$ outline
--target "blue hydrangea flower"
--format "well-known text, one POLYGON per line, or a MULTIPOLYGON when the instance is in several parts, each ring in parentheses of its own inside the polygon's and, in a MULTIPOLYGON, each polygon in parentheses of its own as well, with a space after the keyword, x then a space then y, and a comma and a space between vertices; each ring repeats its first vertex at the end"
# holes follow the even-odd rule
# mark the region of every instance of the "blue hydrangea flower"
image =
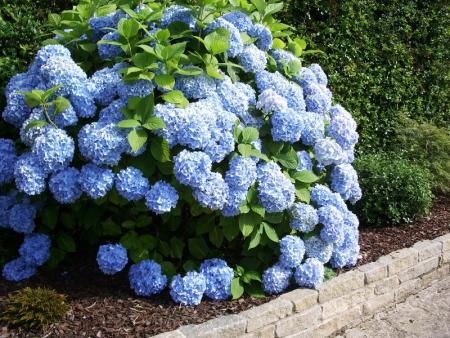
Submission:
MULTIPOLYGON (((301 61, 294 55, 289 51, 281 49, 275 49, 271 51, 272 58, 273 57, 277 63, 278 69, 283 72, 284 67, 288 66, 292 62, 297 62, 301 65, 301 61)), ((297 82, 297 77, 299 76, 294 76, 293 80, 297 82)))
MULTIPOLYGON (((60 128, 65 128, 69 126, 73 126, 77 124, 78 122, 78 117, 72 105, 70 103, 68 107, 68 108, 58 114, 54 119, 55 124, 60 128)), ((53 112, 54 108, 50 108, 50 113, 53 117, 54 116, 53 112)))
POLYGON ((317 161, 322 165, 327 166, 333 164, 337 165, 342 162, 343 152, 341 147, 332 139, 328 138, 324 138, 317 141, 314 145, 314 153, 317 161))
POLYGON ((225 109, 242 118, 242 116, 246 115, 249 107, 249 100, 246 92, 242 91, 242 89, 232 82, 230 78, 226 76, 225 78, 217 83, 217 92, 225 109))
POLYGON ((98 122, 104 124, 115 124, 125 119, 125 118, 121 110, 127 105, 127 100, 123 99, 118 99, 113 101, 107 106, 100 111, 99 116, 98 122))
POLYGON ((327 130, 328 135, 336 140, 337 143, 344 149, 351 149, 358 142, 359 136, 356 130, 356 124, 351 115, 347 112, 340 106, 336 106, 330 109, 335 111, 331 113, 331 117, 330 124, 327 130), (344 110, 346 112, 341 113, 340 110, 344 110))
POLYGON ((35 227, 36 208, 32 205, 28 203, 20 203, 15 205, 10 209, 9 214, 9 227, 13 230, 19 233, 28 234, 32 233, 34 231, 35 227))
POLYGON ((49 180, 49 188, 55 200, 62 204, 69 204, 73 203, 81 197, 82 191, 79 183, 79 179, 80 173, 78 169, 74 168, 66 168, 52 175, 49 180))
POLYGON ((87 159, 98 165, 102 165, 113 166, 117 165, 121 158, 121 156, 128 148, 128 144, 125 132, 111 123, 107 124, 108 123, 93 122, 93 123, 85 125, 80 131, 78 135, 78 142, 80 153, 87 159))
POLYGON ((167 28, 171 24, 176 22, 180 22, 184 23, 192 30, 196 30, 196 24, 195 20, 192 15, 192 10, 188 8, 178 5, 173 5, 167 8, 166 8, 163 14, 163 18, 161 20, 161 28, 167 28))
POLYGON ((320 207, 333 203, 331 202, 334 198, 333 193, 327 186, 321 184, 317 184, 312 188, 311 193, 311 201, 315 202, 319 208, 320 207))
POLYGON ((344 196, 350 197, 352 195, 346 195, 354 186, 358 185, 358 176, 356 171, 351 164, 344 163, 334 167, 331 173, 331 188, 335 191, 344 196))
MULTIPOLYGON (((332 102, 331 99, 331 93, 325 88, 319 88, 311 95, 306 95, 305 101, 306 107, 308 111, 320 114, 324 114, 330 110, 332 102)), ((302 87, 305 88, 307 87, 302 87)))
POLYGON ((230 34, 228 40, 229 47, 228 50, 228 55, 231 57, 236 57, 242 52, 243 48, 243 42, 238 29, 231 23, 222 18, 218 18, 210 24, 208 25, 207 30, 208 33, 212 32, 219 28, 226 29, 230 34))
POLYGON ((347 266, 352 266, 356 265, 359 255, 360 247, 358 243, 359 241, 359 236, 357 228, 353 228, 346 226, 344 229, 344 239, 341 244, 334 247, 333 253, 330 261, 333 268, 341 268, 347 266))
POLYGON ((299 231, 306 233, 313 231, 315 227, 319 222, 319 218, 316 209, 310 205, 303 203, 296 203, 288 210, 291 216, 290 227, 299 231))
POLYGON ((7 99, 9 96, 15 92, 20 91, 29 91, 33 89, 36 85, 37 77, 32 72, 28 71, 28 72, 16 74, 8 81, 4 90, 4 94, 7 99))
POLYGON ((324 264, 328 262, 331 258, 333 250, 333 243, 328 243, 324 241, 318 236, 312 236, 304 241, 306 254, 310 258, 314 258, 318 260, 324 264))
POLYGON ((362 191, 360 186, 358 185, 360 184, 354 184, 343 196, 342 195, 343 199, 347 200, 352 204, 354 204, 362 198, 362 191))
POLYGON ((143 175, 142 171, 136 168, 132 167, 128 167, 119 171, 116 176, 115 181, 115 186, 118 192, 121 196, 129 201, 136 201, 144 197, 145 194, 149 188, 149 182, 147 178, 143 175))
POLYGON ((13 196, 5 195, 1 195, 0 198, 0 228, 8 228, 9 226, 9 215, 11 207, 14 205, 15 201, 15 197, 13 196))
POLYGON ((38 160, 35 155, 31 153, 25 153, 20 156, 15 165, 14 172, 15 181, 17 189, 29 195, 37 195, 41 193, 45 190, 46 186, 46 182, 45 181, 48 175, 48 174, 40 164, 38 160))
POLYGON ((170 285, 170 294, 175 303, 179 303, 185 305, 196 305, 200 304, 201 300, 206 289, 206 278, 202 273, 198 273, 194 271, 189 271, 183 278, 179 275, 174 276, 170 285))
POLYGON ((194 198, 198 201, 201 206, 213 210, 219 210, 223 208, 226 202, 229 192, 228 186, 225 182, 221 174, 217 173, 211 172, 207 177, 203 185, 197 187, 193 190, 193 194, 194 198))
POLYGON ((245 72, 249 73, 255 73, 261 71, 265 69, 267 64, 267 59, 264 52, 259 49, 253 44, 249 45, 245 45, 241 53, 239 54, 238 59, 240 63, 243 67, 245 72))
POLYGON ((30 72, 35 72, 39 69, 46 63, 49 58, 56 57, 71 58, 70 50, 63 46, 58 44, 53 45, 47 45, 43 47, 37 52, 32 65, 30 68, 30 72))
POLYGON ((327 76, 321 67, 321 66, 315 63, 314 63, 310 65, 309 69, 313 72, 316 77, 316 81, 320 84, 326 86, 327 86, 328 82, 327 76))
POLYGON ((179 198, 178 194, 176 190, 173 186, 168 183, 164 181, 157 181, 145 195, 146 205, 149 209, 157 214, 161 214, 170 212, 174 208, 176 207, 179 198))
POLYGON ((240 207, 246 199, 248 191, 247 189, 241 189, 230 187, 229 186, 229 191, 228 196, 224 205, 221 211, 222 213, 225 217, 230 217, 238 215, 240 212, 240 207))
POLYGON ((296 170, 299 171, 305 170, 312 171, 313 169, 313 164, 310 156, 308 152, 306 151, 298 151, 297 154, 298 161, 298 165, 296 170))
POLYGON ((129 99, 133 97, 144 97, 149 95, 153 92, 153 87, 152 82, 145 80, 139 80, 131 83, 127 83, 121 80, 117 85, 117 91, 121 99, 129 99))
POLYGON ((305 262, 296 269, 294 276, 297 284, 302 287, 312 288, 316 288, 322 284, 324 277, 324 267, 322 263, 318 260, 314 258, 308 258, 305 262))
POLYGON ((299 83, 303 88, 307 87, 311 84, 317 84, 317 80, 315 75, 310 68, 302 67, 300 70, 299 75, 295 77, 295 81, 299 83))
POLYGON ((249 84, 242 82, 235 82, 235 88, 242 91, 245 95, 247 98, 248 104, 251 105, 255 106, 256 104, 256 93, 252 86, 249 85, 249 84))
POLYGON ((232 268, 230 268, 224 260, 216 258, 205 260, 200 266, 200 271, 205 278, 206 282, 206 288, 204 293, 210 298, 214 300, 224 300, 230 297, 231 293, 231 283, 234 276, 234 272, 232 268))
POLYGON ((193 187, 199 187, 203 186, 208 178, 210 171, 211 173, 212 164, 211 160, 208 155, 202 152, 192 152, 184 150, 174 157, 174 173, 176 178, 181 184, 193 187))
POLYGON ((290 143, 294 143, 300 140, 303 127, 301 117, 292 110, 290 109, 284 111, 278 111, 273 113, 270 120, 272 125, 271 133, 272 135, 273 141, 282 141, 290 143))
POLYGON ((301 139, 303 144, 310 146, 315 144, 320 139, 324 138, 325 132, 325 125, 323 116, 313 113, 306 113, 301 115, 303 128, 302 131, 302 135, 301 139))
POLYGON ((82 190, 86 193, 93 199, 98 199, 103 197, 112 189, 114 182, 114 176, 113 172, 109 169, 99 167, 90 163, 83 166, 80 173, 79 182, 82 190))
POLYGON ((0 165, 0 185, 10 183, 14 180, 14 167, 18 157, 17 157, 13 140, 0 138, 0 159, 1 157, 0 165))
POLYGON ((206 75, 194 76, 183 76, 181 75, 176 77, 176 82, 174 88, 183 92, 184 96, 189 99, 201 99, 206 98, 210 96, 215 92, 216 88, 216 84, 213 78, 206 75))
POLYGON ((233 133, 230 131, 221 131, 216 129, 212 131, 211 138, 210 142, 205 146, 204 150, 206 154, 208 154, 212 161, 216 163, 223 161, 226 156, 235 150, 235 142, 233 133))
POLYGON ((343 241, 344 231, 344 222, 342 213, 335 207, 331 205, 327 205, 318 209, 319 221, 323 226, 320 235, 321 239, 328 243, 334 243, 339 244, 343 241))
POLYGON ((19 249, 19 253, 26 263, 30 265, 39 266, 43 265, 50 257, 50 252, 51 240, 47 235, 38 233, 34 233, 26 236, 22 244, 19 249))
POLYGON ((259 49, 263 50, 264 51, 268 51, 272 48, 273 44, 273 37, 271 32, 268 28, 261 24, 255 24, 247 32, 252 38, 256 38, 257 40, 255 43, 259 49))
POLYGON ((117 95, 117 84, 121 81, 121 77, 115 68, 110 68, 106 67, 96 72, 90 77, 89 82, 89 87, 93 97, 97 103, 103 106, 107 106, 113 102, 117 95))
POLYGON ((97 111, 97 108, 95 104, 95 101, 90 92, 87 86, 83 86, 80 90, 74 93, 70 96, 70 100, 74 109, 79 117, 84 118, 91 118, 95 116, 97 111))
POLYGON ((291 235, 287 235, 280 240, 280 252, 281 252, 280 256, 279 261, 281 265, 287 268, 294 268, 298 267, 301 263, 303 259, 305 252, 305 248, 303 240, 299 237, 291 235))
POLYGON ((251 19, 248 15, 243 12, 239 11, 233 11, 223 15, 222 18, 223 19, 229 22, 235 26, 240 32, 248 32, 253 28, 253 24, 251 19))
POLYGON ((24 96, 17 92, 13 92, 7 96, 6 102, 6 106, 2 114, 2 117, 4 121, 13 125, 18 128, 19 128, 29 116, 31 112, 31 110, 27 105, 24 100, 24 96))
POLYGON ((295 187, 290 181, 282 172, 280 167, 274 162, 269 162, 258 165, 258 196, 262 206, 266 209, 267 212, 281 212, 290 207, 294 203, 295 197, 295 187))
POLYGON ((288 105, 286 99, 278 94, 271 88, 265 90, 259 95, 258 100, 256 104, 256 108, 263 111, 265 113, 275 112, 288 111, 288 105))
POLYGON ((73 139, 62 129, 50 128, 43 132, 43 134, 36 138, 32 148, 32 152, 38 160, 38 161, 45 171, 52 172, 65 168, 70 165, 74 155, 75 147, 73 139))
POLYGON ((95 17, 91 17, 89 20, 89 25, 93 31, 93 38, 95 42, 102 37, 102 36, 110 31, 109 28, 116 28, 120 19, 125 17, 127 15, 121 11, 116 11, 105 16, 95 17))
POLYGON ((165 287, 167 283, 167 277, 162 273, 161 266, 157 263, 152 260, 147 259, 131 266, 128 274, 129 278, 130 286, 138 296, 149 296, 160 293, 165 287))
MULTIPOLYGON (((122 55, 124 53, 121 47, 116 45, 105 43, 98 43, 98 53, 99 55, 102 60, 113 59, 118 56, 122 55)), ((116 41, 119 39, 120 35, 119 33, 115 31, 111 31, 103 36, 101 39, 103 41, 116 41)))
POLYGON ((109 244, 101 245, 99 248, 96 259, 100 270, 105 274, 110 275, 116 274, 124 269, 128 262, 127 250, 119 243, 114 244, 109 244))
POLYGON ((256 165, 252 159, 241 156, 236 156, 230 161, 229 168, 225 175, 225 181, 230 188, 246 190, 256 181, 257 175, 256 165))
POLYGON ((275 265, 271 267, 264 271, 262 278, 262 283, 263 289, 266 293, 273 294, 277 294, 281 293, 289 287, 290 282, 292 275, 292 269, 286 268, 279 264, 275 264, 275 265))
POLYGON ((13 260, 5 264, 3 268, 2 275, 5 280, 11 281, 18 282, 29 278, 36 274, 37 270, 35 265, 30 265, 21 257, 18 258, 13 260))

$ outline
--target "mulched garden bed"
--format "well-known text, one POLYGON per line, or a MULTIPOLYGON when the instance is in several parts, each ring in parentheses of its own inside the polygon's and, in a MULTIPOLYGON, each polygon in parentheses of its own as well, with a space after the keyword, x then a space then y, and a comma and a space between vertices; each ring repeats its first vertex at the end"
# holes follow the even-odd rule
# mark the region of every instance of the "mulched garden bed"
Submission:
MULTIPOLYGON (((243 298, 233 301, 214 302, 206 300, 196 307, 185 307, 174 304, 167 293, 148 299, 134 297, 129 287, 125 273, 110 279, 99 273, 94 264, 84 265, 79 264, 64 272, 43 273, 29 281, 22 283, 12 283, 0 282, 0 312, 7 292, 27 286, 44 286, 53 288, 69 297, 72 308, 62 322, 49 328, 46 333, 38 336, 57 337, 134 337, 150 336, 161 332, 173 330, 182 325, 197 324, 222 315, 237 313, 275 298, 270 296, 262 299, 243 298)), ((417 241, 434 238, 450 232, 450 196, 436 198, 432 213, 428 216, 414 223, 395 227, 373 228, 361 227, 360 231, 361 259, 357 265, 365 264, 393 251, 413 245, 417 241)), ((35 337, 38 333, 26 332, 0 327, 0 337, 35 337)))

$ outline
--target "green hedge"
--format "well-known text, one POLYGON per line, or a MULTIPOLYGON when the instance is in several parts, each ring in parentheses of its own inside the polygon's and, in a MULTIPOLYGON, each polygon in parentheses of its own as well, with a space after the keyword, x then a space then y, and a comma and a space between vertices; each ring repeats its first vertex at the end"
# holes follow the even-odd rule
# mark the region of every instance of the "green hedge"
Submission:
POLYGON ((45 25, 48 13, 70 8, 75 1, 71 0, 22 0, 18 1, 0 0, 0 102, 0 113, 3 109, 5 103, 3 93, 4 87, 11 76, 26 69, 29 62, 44 39, 48 37, 45 25))
POLYGON ((361 135, 360 152, 375 152, 391 143, 401 114, 404 114, 418 121, 432 122, 439 126, 447 126, 450 121, 448 60, 450 56, 450 17, 448 13, 448 6, 445 1, 393 0, 382 1, 376 0, 290 0, 285 15, 290 23, 317 48, 326 53, 304 57, 308 61, 319 61, 329 75, 331 87, 336 99, 341 102, 352 112, 358 121, 361 135))

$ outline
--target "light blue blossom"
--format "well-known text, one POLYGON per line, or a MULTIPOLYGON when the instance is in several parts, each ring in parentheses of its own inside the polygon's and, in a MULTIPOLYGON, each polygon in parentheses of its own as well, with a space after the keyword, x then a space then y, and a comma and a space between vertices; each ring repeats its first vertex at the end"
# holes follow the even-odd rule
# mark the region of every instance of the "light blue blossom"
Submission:
POLYGON ((306 254, 310 258, 315 258, 324 264, 328 262, 331 258, 333 250, 333 243, 328 243, 324 241, 318 236, 312 236, 304 241, 306 254))
POLYGON ((333 253, 331 259, 331 264, 333 268, 340 268, 348 266, 352 266, 356 265, 359 255, 360 247, 358 243, 359 241, 359 236, 357 228, 353 228, 346 226, 344 228, 344 239, 341 244, 334 247, 333 253))
POLYGON ((334 167, 331 173, 331 188, 336 192, 338 192, 342 196, 351 197, 350 191, 353 187, 358 185, 358 176, 356 171, 351 164, 344 163, 334 167))
POLYGON ((225 203, 221 211, 224 216, 226 217, 230 217, 238 215, 240 212, 240 207, 246 199, 248 191, 247 189, 241 189, 237 188, 229 187, 229 192, 225 203))
MULTIPOLYGON (((102 60, 113 59, 118 56, 119 56, 124 53, 121 47, 113 44, 105 43, 101 42, 97 44, 98 48, 98 53, 100 57, 102 60)), ((105 34, 101 39, 103 41, 116 41, 119 39, 120 35, 117 31, 112 31, 110 32, 105 34)))
POLYGON ((320 235, 321 239, 328 243, 335 243, 339 245, 343 241, 344 237, 344 222, 342 213, 335 207, 331 205, 327 205, 318 209, 319 221, 323 226, 320 235))
POLYGON ((9 227, 13 230, 19 233, 28 234, 32 233, 34 231, 35 227, 36 208, 32 205, 28 203, 21 203, 13 205, 9 212, 9 227))
POLYGON ((3 278, 7 280, 16 282, 24 280, 29 278, 36 274, 37 270, 35 265, 30 265, 21 257, 13 260, 5 264, 3 268, 2 274, 3 278))
POLYGON ((296 269, 294 276, 297 284, 302 287, 312 288, 316 288, 322 284, 324 276, 324 267, 322 263, 318 260, 314 258, 308 258, 305 262, 296 269))
POLYGON ((93 31, 93 40, 96 41, 102 37, 106 33, 110 32, 110 28, 116 28, 120 19, 125 17, 127 15, 121 11, 116 11, 105 16, 95 17, 91 17, 89 20, 89 25, 93 31))
POLYGON ((317 141, 314 145, 314 154, 317 161, 322 165, 327 166, 333 164, 337 165, 342 163, 343 152, 341 147, 332 139, 328 138, 324 138, 317 141))
POLYGON ((30 265, 39 266, 43 265, 50 257, 50 252, 51 240, 47 235, 38 233, 34 233, 32 234, 26 235, 24 240, 22 244, 19 249, 19 253, 26 263, 30 265))
POLYGON ((101 245, 99 248, 96 259, 100 270, 105 274, 110 275, 116 274, 124 269, 128 262, 127 250, 119 243, 114 244, 109 244, 101 245))
POLYGON ((196 30, 196 23, 194 18, 193 18, 191 9, 178 5, 173 5, 165 9, 163 16, 161 20, 161 28, 167 28, 171 24, 177 22, 181 22, 185 24, 192 30, 196 30))
POLYGON ((159 264, 152 260, 147 259, 131 266, 128 274, 129 278, 130 286, 138 296, 149 296, 160 293, 165 287, 167 283, 167 278, 163 273, 162 275, 161 267, 159 264))
POLYGON ((127 103, 127 100, 123 99, 118 99, 113 101, 107 106, 100 111, 99 116, 98 122, 106 124, 111 124, 111 123, 115 124, 125 119, 125 118, 121 110, 126 107, 127 103))
POLYGON ((223 19, 229 22, 235 26, 240 32, 249 32, 252 28, 253 30, 253 24, 251 19, 248 15, 243 12, 239 11, 233 11, 223 15, 222 18, 223 19))
POLYGON ((245 72, 250 73, 255 73, 264 70, 267 64, 267 59, 264 52, 257 48, 254 44, 250 44, 245 46, 240 54, 239 53, 238 59, 240 63, 243 67, 245 72))
POLYGON ((79 179, 80 173, 78 169, 74 168, 66 168, 52 175, 49 180, 49 188, 55 200, 62 204, 68 204, 73 203, 81 197, 82 191, 79 183, 79 179))
POLYGON ((256 24, 251 27, 251 28, 247 33, 253 38, 257 39, 255 43, 259 49, 263 50, 264 51, 268 51, 272 48, 273 44, 273 37, 271 32, 268 28, 261 24, 256 24))
POLYGON ((330 113, 331 117, 330 124, 327 130, 328 135, 334 138, 339 145, 344 149, 352 149, 357 142, 358 142, 359 136, 356 130, 356 124, 351 115, 343 108, 339 105, 338 105, 331 108, 330 113))
POLYGON ((206 290, 206 278, 202 273, 198 273, 194 271, 189 271, 183 278, 179 275, 174 276, 170 285, 170 294, 175 303, 179 303, 185 305, 197 305, 200 303, 204 293, 206 290))
POLYGON ((0 159, 1 157, 0 166, 0 185, 10 183, 14 180, 14 167, 16 162, 18 158, 16 154, 14 142, 13 140, 0 138, 0 159))
POLYGON ((120 98, 125 99, 129 99, 133 97, 140 97, 142 98, 151 94, 154 88, 153 87, 152 82, 145 80, 139 80, 131 83, 127 83, 121 80, 117 85, 117 91, 120 98))
POLYGON ((179 197, 178 193, 174 187, 168 183, 164 181, 157 181, 145 195, 146 205, 149 209, 157 214, 161 214, 170 212, 174 208, 176 207, 179 197))
POLYGON ((281 239, 279 243, 280 245, 280 256, 279 261, 281 265, 287 268, 294 268, 298 267, 301 263, 303 259, 305 252, 305 248, 303 240, 299 236, 287 235, 281 239))
POLYGON ((256 104, 256 108, 263 111, 265 113, 287 111, 288 107, 287 100, 283 97, 276 93, 273 89, 270 88, 265 90, 258 96, 258 100, 256 104))
POLYGON ((306 151, 298 151, 297 154, 298 162, 298 166, 296 170, 299 171, 305 170, 312 171, 313 169, 313 164, 310 156, 308 152, 306 151))
POLYGON ((301 117, 292 110, 289 109, 285 111, 277 111, 273 113, 270 120, 272 125, 271 133, 273 141, 281 141, 290 143, 294 143, 300 140, 303 127, 301 117))
POLYGON ((253 160, 249 158, 245 158, 242 156, 236 156, 230 161, 229 168, 225 175, 225 181, 228 185, 230 187, 234 189, 240 189, 247 190, 255 181, 257 177, 256 166, 253 160))
POLYGON ((174 173, 176 178, 181 184, 186 185, 193 187, 200 187, 204 185, 209 176, 210 171, 211 173, 212 164, 211 160, 208 155, 202 152, 192 152, 184 150, 174 157, 174 173))
POLYGON ((303 129, 302 130, 302 136, 301 140, 305 145, 310 146, 314 145, 320 139, 324 138, 325 132, 325 124, 323 116, 313 113, 308 112, 301 115, 303 129))
POLYGON ((119 194, 124 198, 129 201, 136 201, 144 197, 145 194, 149 188, 150 185, 148 179, 143 175, 142 171, 136 168, 132 167, 128 167, 121 170, 116 174, 115 181, 115 186, 119 194))
POLYGON ((243 42, 238 29, 231 23, 222 18, 218 18, 207 26, 207 32, 210 33, 220 28, 225 29, 230 33, 228 40, 229 47, 228 48, 228 55, 231 57, 236 57, 242 52, 243 48, 243 42))
POLYGON ((206 283, 205 295, 214 300, 225 300, 231 296, 231 283, 234 276, 234 272, 232 268, 230 268, 224 260, 216 258, 205 260, 200 266, 200 271, 203 275, 205 277, 206 283))
POLYGON ((86 193, 93 199, 98 199, 103 197, 112 189, 114 182, 114 176, 113 172, 109 169, 99 167, 90 163, 83 166, 80 173, 79 182, 82 190, 86 193))
POLYGON ((228 186, 225 182, 221 174, 212 172, 207 176, 206 180, 203 185, 197 187, 193 190, 193 194, 194 198, 198 201, 201 206, 213 210, 219 210, 223 208, 227 200, 229 192, 228 186))
POLYGON ((326 86, 328 84, 328 80, 326 75, 321 66, 315 63, 314 63, 310 65, 309 69, 313 72, 316 77, 317 82, 322 85, 326 86))
POLYGON ((16 92, 13 92, 7 96, 6 101, 6 106, 2 114, 2 117, 4 121, 15 126, 15 127, 19 128, 29 116, 31 112, 31 110, 27 105, 24 100, 24 95, 16 92))
POLYGON ((89 82, 88 84, 93 97, 97 103, 103 106, 106 106, 113 102, 117 95, 117 84, 121 81, 121 77, 119 73, 114 68, 110 68, 106 67, 96 72, 89 78, 89 82))
POLYGON ((45 181, 48 175, 48 173, 41 165, 35 155, 30 152, 21 155, 15 164, 14 171, 15 183, 18 190, 23 192, 30 196, 34 195, 38 195, 44 191, 46 187, 46 183, 45 181))
POLYGON ((289 211, 291 218, 290 227, 301 232, 307 233, 313 231, 315 227, 319 222, 319 218, 316 209, 310 205, 303 203, 298 202, 298 203, 293 204, 289 211))
POLYGON ((291 269, 283 267, 279 264, 275 264, 275 265, 271 267, 264 271, 262 278, 262 285, 264 291, 270 294, 277 294, 281 293, 286 290, 289 286, 292 275, 293 275, 291 269))
POLYGON ((210 96, 215 92, 216 88, 216 84, 213 78, 203 74, 199 76, 183 76, 181 75, 176 77, 176 81, 174 89, 182 91, 185 97, 189 99, 201 99, 206 98, 210 96))

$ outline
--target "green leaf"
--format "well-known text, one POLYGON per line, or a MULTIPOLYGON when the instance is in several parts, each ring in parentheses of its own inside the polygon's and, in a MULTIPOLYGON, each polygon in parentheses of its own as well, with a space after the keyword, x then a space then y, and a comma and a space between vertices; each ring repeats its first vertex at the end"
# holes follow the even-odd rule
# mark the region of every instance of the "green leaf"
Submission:
POLYGON ((170 152, 169 143, 164 139, 160 137, 153 139, 152 143, 151 144, 151 153, 152 155, 157 161, 162 162, 166 162, 170 161, 170 152))
POLYGON ((239 227, 244 237, 248 237, 253 231, 255 227, 261 223, 262 219, 262 217, 257 214, 256 215, 254 212, 250 212, 246 214, 241 214, 239 217, 239 227))
POLYGON ((330 268, 326 266, 324 268, 324 280, 326 281, 331 279, 335 277, 336 277, 336 273, 330 268))
POLYGON ((122 128, 134 128, 142 126, 140 125, 142 124, 138 121, 133 119, 129 119, 127 120, 123 120, 117 123, 117 127, 122 128))
POLYGON ((238 150, 240 154, 244 157, 250 157, 252 152, 252 146, 248 144, 239 144, 238 146, 238 150))
POLYGON ((280 164, 284 167, 288 169, 296 169, 298 166, 298 157, 296 152, 293 147, 290 147, 289 151, 285 153, 282 153, 276 156, 276 158, 280 164))
POLYGON ((131 259, 134 263, 138 263, 141 262, 141 261, 149 258, 149 252, 147 249, 140 247, 135 247, 137 248, 130 249, 128 252, 129 255, 131 259))
POLYGON ((252 205, 251 206, 251 210, 256 213, 262 217, 264 217, 266 211, 264 207, 258 204, 254 204, 252 205))
POLYGON ((154 92, 152 92, 152 93, 140 99, 136 109, 138 111, 138 115, 141 121, 145 123, 146 122, 147 122, 154 110, 154 92))
POLYGON ((276 49, 283 49, 287 46, 286 45, 281 39, 277 38, 276 37, 273 41, 273 48, 276 49))
POLYGON ((209 239, 213 245, 217 247, 218 249, 222 245, 224 237, 224 235, 221 229, 217 226, 213 226, 213 227, 209 233, 209 239))
POLYGON ((39 128, 42 127, 49 124, 48 123, 48 122, 40 120, 35 120, 37 121, 32 121, 27 124, 25 128, 25 131, 27 131, 32 128, 37 127, 39 128))
POLYGON ((61 87, 62 89, 62 85, 58 85, 49 89, 42 93, 41 98, 42 96, 42 101, 47 102, 49 98, 53 96, 61 87))
POLYGON ((243 276, 243 280, 244 282, 249 283, 252 281, 257 281, 261 282, 261 277, 259 273, 255 271, 246 271, 243 276))
POLYGON ((121 227, 110 218, 105 221, 101 223, 102 227, 102 234, 105 236, 117 236, 121 234, 123 232, 122 231, 121 227))
POLYGON ((238 222, 233 218, 230 223, 224 225, 222 230, 225 237, 228 241, 231 241, 235 239, 239 233, 240 230, 238 222))
POLYGON ((289 74, 295 75, 298 74, 302 67, 300 60, 294 60, 296 59, 289 61, 288 68, 289 74))
POLYGON ((198 76, 203 74, 203 70, 199 67, 188 67, 186 68, 180 69, 175 72, 178 74, 188 76, 198 76))
POLYGON ((171 237, 170 243, 171 247, 172 255, 174 258, 182 258, 185 245, 184 241, 178 238, 174 237, 172 239, 171 237))
POLYGON ((162 29, 158 31, 155 36, 161 42, 168 40, 170 37, 170 31, 167 29, 162 29))
POLYGON ((282 3, 274 3, 272 4, 268 4, 266 8, 264 10, 264 17, 275 14, 275 13, 280 12, 283 8, 284 4, 282 3))
POLYGON ((248 144, 249 144, 255 141, 259 138, 259 133, 257 129, 255 128, 249 127, 247 127, 242 130, 242 142, 248 144))
POLYGON ((155 80, 156 82, 159 86, 169 90, 173 89, 173 88, 175 84, 175 79, 172 75, 166 74, 162 74, 160 75, 156 75, 155 80))
POLYGON ((136 36, 139 30, 139 23, 134 19, 124 19, 124 18, 119 21, 118 26, 118 30, 119 34, 128 39, 132 38, 132 37, 136 36))
POLYGON ((206 71, 208 76, 212 77, 212 78, 221 80, 223 79, 223 75, 219 72, 219 70, 218 66, 210 64, 207 64, 206 67, 206 71))
POLYGON ((157 245, 157 241, 156 237, 149 234, 142 234, 144 235, 139 236, 139 241, 142 247, 150 251, 151 250, 155 249, 157 245))
POLYGON ((296 188, 296 194, 297 198, 301 201, 309 204, 310 202, 310 193, 309 189, 305 188, 301 187, 303 188, 296 188))
POLYGON ((210 53, 214 55, 224 53, 228 50, 229 46, 228 40, 229 34, 227 30, 220 28, 209 34, 204 38, 204 42, 205 46, 210 53))
POLYGON ((261 223, 263 224, 264 230, 268 238, 272 241, 276 243, 280 242, 279 241, 279 238, 277 233, 273 227, 269 224, 265 222, 261 223))
POLYGON ((265 221, 270 223, 273 224, 278 224, 282 222, 283 220, 283 213, 267 213, 264 219, 265 221))
POLYGON ((146 131, 141 129, 134 129, 129 132, 128 137, 128 141, 133 151, 136 152, 144 146, 147 140, 148 136, 146 131))
POLYGON ((44 91, 40 90, 34 90, 30 92, 19 92, 19 93, 24 95, 24 100, 28 107, 33 108, 37 107, 43 103, 43 97, 44 91))
POLYGON ((147 121, 146 123, 142 125, 145 128, 152 131, 160 129, 166 128, 166 126, 163 120, 160 118, 156 116, 151 116, 147 121))
POLYGON ((244 287, 243 287, 239 278, 234 278, 231 283, 231 291, 232 297, 233 299, 237 299, 241 297, 243 295, 244 291, 244 287))
POLYGON ((164 274, 168 276, 168 278, 172 278, 175 274, 176 276, 176 268, 173 263, 172 263, 168 261, 164 261, 161 263, 161 267, 164 274))
POLYGON ((70 101, 65 98, 61 96, 58 96, 53 102, 55 106, 55 115, 56 115, 66 110, 70 105, 70 101))
POLYGON ((208 247, 204 239, 200 237, 196 238, 192 238, 188 240, 188 248, 191 255, 198 259, 202 260, 203 259, 207 257, 208 253, 208 247))
POLYGON ((184 51, 186 47, 187 42, 180 42, 182 43, 177 43, 170 45, 164 47, 161 52, 161 57, 166 61, 173 58, 180 56, 184 51))
POLYGON ((301 171, 294 173, 291 177, 298 181, 305 183, 312 183, 317 182, 320 178, 311 171, 305 170, 301 170, 301 171))
POLYGON ((250 283, 252 284, 248 284, 245 286, 245 290, 248 295, 255 298, 263 298, 266 296, 264 292, 260 283, 250 283))
POLYGON ((260 244, 261 238, 261 233, 256 229, 252 232, 251 239, 249 243, 248 250, 250 250, 256 247, 260 244))
POLYGON ((71 236, 68 235, 63 233, 64 234, 60 234, 57 238, 57 244, 59 248, 67 252, 72 252, 70 253, 76 252, 76 244, 74 240, 71 236))
POLYGON ((134 229, 136 225, 136 222, 132 220, 127 220, 122 222, 121 226, 126 229, 134 229))
POLYGON ((117 5, 115 4, 107 4, 109 5, 104 5, 99 7, 96 11, 96 16, 99 17, 105 16, 116 11, 117 7, 117 5))
POLYGON ((131 68, 135 68, 139 67, 139 71, 142 71, 143 69, 148 67, 153 64, 155 60, 154 56, 148 53, 135 53, 132 58, 133 64, 138 67, 129 67, 131 68))
POLYGON ((256 9, 261 13, 264 13, 266 6, 265 1, 263 0, 250 0, 253 5, 255 5, 256 9))
POLYGON ((162 96, 163 100, 169 103, 172 103, 176 105, 181 108, 182 108, 186 107, 189 103, 189 101, 187 100, 182 92, 178 90, 174 90, 170 92, 163 95, 162 96))
POLYGON ((137 248, 139 245, 139 237, 137 233, 133 230, 131 230, 129 231, 121 237, 120 242, 125 248, 129 250, 137 248))
POLYGON ((45 208, 44 209, 42 213, 42 223, 48 228, 53 230, 57 224, 59 212, 59 208, 57 206, 53 205, 45 208))

